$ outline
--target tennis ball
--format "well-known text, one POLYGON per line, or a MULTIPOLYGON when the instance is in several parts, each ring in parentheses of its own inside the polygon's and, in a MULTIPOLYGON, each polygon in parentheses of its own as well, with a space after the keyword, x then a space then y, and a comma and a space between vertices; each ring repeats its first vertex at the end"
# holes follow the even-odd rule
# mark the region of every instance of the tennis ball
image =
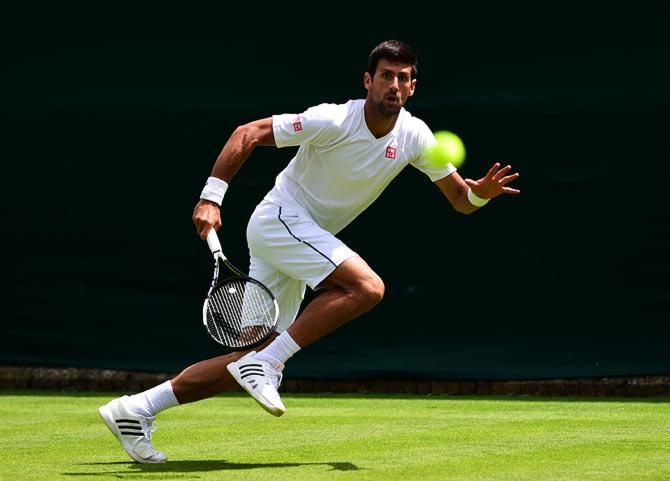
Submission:
POLYGON ((428 161, 436 167, 443 167, 450 163, 458 168, 462 165, 465 159, 466 153, 464 145, 461 139, 454 133, 446 130, 442 130, 434 133, 437 144, 427 149, 426 154, 428 161))

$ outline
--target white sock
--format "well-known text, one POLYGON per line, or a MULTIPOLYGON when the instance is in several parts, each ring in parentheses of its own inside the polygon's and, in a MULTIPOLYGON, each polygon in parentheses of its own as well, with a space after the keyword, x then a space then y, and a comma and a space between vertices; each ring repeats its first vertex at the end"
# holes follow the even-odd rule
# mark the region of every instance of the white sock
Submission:
POLYGON ((285 362, 293 355, 300 350, 300 346, 294 341, 287 331, 284 331, 265 348, 254 356, 253 358, 267 362, 277 369, 282 369, 285 362))
POLYGON ((151 417, 166 409, 180 405, 175 396, 172 388, 171 381, 168 380, 146 391, 133 395, 129 397, 129 409, 135 414, 147 417, 151 417))

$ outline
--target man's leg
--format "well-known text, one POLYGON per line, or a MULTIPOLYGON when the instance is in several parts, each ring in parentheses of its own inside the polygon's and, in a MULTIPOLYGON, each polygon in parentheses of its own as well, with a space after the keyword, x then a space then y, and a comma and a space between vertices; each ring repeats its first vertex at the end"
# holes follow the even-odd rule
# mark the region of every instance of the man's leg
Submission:
POLYGON ((382 280, 368 265, 360 256, 350 258, 337 267, 321 284, 327 291, 318 296, 309 304, 288 329, 288 333, 300 347, 305 347, 349 321, 354 319, 367 312, 377 305, 383 297, 385 288, 382 280))
POLYGON ((227 369, 235 379, 257 402, 263 409, 276 416, 280 416, 286 411, 278 392, 284 363, 301 348, 322 337, 347 322, 370 310, 382 299, 384 292, 383 282, 359 256, 352 256, 342 262, 320 285, 326 286, 330 289, 321 294, 310 303, 289 328, 258 353, 253 353, 227 365, 227 369))
MULTIPOLYGON (((193 402, 215 396, 220 393, 237 389, 238 385, 225 368, 231 362, 238 360, 250 351, 236 352, 202 361, 188 367, 171 380, 173 391, 180 404, 193 402)), ((274 335, 257 349, 261 349, 268 345, 276 335, 274 335)))
MULTIPOLYGON (((338 327, 370 310, 382 299, 384 292, 383 282, 361 257, 356 256, 344 261, 320 284, 328 289, 311 301, 288 329, 290 337, 302 348, 329 333, 338 327)), ((172 386, 176 397, 180 404, 197 401, 233 389, 238 386, 224 367, 246 355, 248 351, 243 353, 237 352, 199 362, 184 369, 179 375, 172 379, 172 386)), ((256 350, 261 351, 272 341, 269 340, 256 350)))
MULTIPOLYGON (((384 283, 360 256, 354 256, 343 262, 320 284, 328 289, 313 299, 288 329, 288 333, 298 346, 302 348, 324 336, 349 321, 367 312, 380 302, 384 294, 384 283)), ((237 384, 225 368, 229 364, 245 356, 248 352, 237 352, 202 361, 188 367, 171 381, 174 393, 180 404, 201 400, 235 388, 237 384)), ((258 349, 259 353, 272 342, 269 340, 258 349)))
POLYGON ((384 294, 384 283, 360 256, 352 256, 343 262, 319 284, 329 289, 312 301, 297 318, 293 324, 267 347, 254 355, 254 359, 270 363, 274 368, 281 371, 285 362, 300 349, 329 333, 345 323, 367 312, 380 302, 384 294))

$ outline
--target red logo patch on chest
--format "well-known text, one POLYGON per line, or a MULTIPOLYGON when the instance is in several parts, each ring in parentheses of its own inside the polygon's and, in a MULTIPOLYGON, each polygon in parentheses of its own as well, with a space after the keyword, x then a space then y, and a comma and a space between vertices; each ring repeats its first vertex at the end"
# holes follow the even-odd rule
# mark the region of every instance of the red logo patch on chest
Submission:
POLYGON ((386 148, 385 157, 391 159, 395 159, 396 157, 396 148, 394 147, 388 147, 386 148))
POLYGON ((294 132, 298 132, 303 130, 300 117, 301 116, 297 115, 293 122, 293 126, 294 132))

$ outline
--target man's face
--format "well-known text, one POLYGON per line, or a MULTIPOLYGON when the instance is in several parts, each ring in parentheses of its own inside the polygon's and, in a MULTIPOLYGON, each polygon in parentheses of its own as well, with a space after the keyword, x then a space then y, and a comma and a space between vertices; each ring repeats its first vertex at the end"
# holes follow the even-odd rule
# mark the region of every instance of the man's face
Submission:
POLYGON ((384 115, 396 115, 406 103, 408 98, 413 95, 416 83, 416 79, 411 79, 412 66, 408 64, 397 64, 381 58, 378 64, 373 78, 367 71, 364 75, 364 86, 368 90, 367 101, 371 103, 377 110, 384 115))

